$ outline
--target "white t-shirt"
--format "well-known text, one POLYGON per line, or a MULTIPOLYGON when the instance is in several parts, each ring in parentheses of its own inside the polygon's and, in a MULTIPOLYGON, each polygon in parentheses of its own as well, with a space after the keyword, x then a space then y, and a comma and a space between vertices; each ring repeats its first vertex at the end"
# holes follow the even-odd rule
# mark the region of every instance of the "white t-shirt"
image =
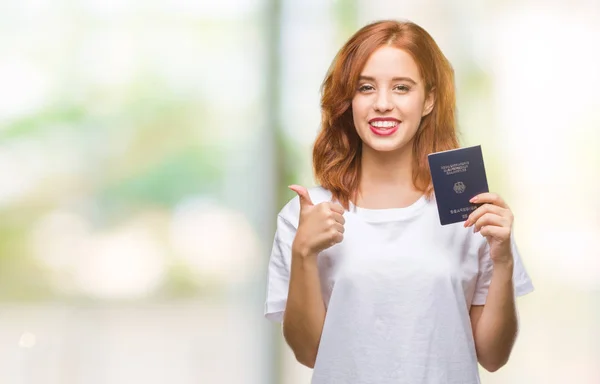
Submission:
MULTIPOLYGON (((493 268, 486 239, 479 233, 473 233, 473 228, 464 228, 462 223, 440 226, 435 199, 427 200, 424 196, 407 208, 372 210, 350 205, 350 210, 344 213, 345 223, 344 241, 318 254, 318 264, 323 297, 327 312, 312 378, 312 384, 350 383, 355 384, 371 383, 450 384, 479 384, 478 366, 469 314, 470 305, 485 305, 493 268)), ((279 212, 276 232, 268 269, 268 285, 264 316, 273 321, 282 321, 287 299, 291 261, 291 248, 299 218, 299 200, 296 196, 279 212)), ((519 296, 533 291, 533 286, 513 241, 515 295, 519 296)), ((314 204, 331 200, 331 193, 319 186, 308 190, 314 204)))

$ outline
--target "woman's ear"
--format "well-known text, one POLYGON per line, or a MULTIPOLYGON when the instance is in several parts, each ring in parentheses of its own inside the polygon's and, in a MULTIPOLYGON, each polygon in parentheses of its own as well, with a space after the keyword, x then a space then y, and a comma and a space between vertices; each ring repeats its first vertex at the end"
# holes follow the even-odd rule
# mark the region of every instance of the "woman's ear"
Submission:
POLYGON ((429 114, 432 110, 434 106, 435 102, 435 88, 433 88, 428 94, 425 100, 423 109, 422 116, 423 117, 429 114))

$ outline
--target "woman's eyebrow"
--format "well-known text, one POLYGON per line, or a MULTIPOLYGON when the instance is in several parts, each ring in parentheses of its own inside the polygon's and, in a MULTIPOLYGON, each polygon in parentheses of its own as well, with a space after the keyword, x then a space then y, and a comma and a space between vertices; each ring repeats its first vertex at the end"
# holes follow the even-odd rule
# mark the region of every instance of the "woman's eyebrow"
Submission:
MULTIPOLYGON (((404 81, 409 82, 413 84, 417 84, 416 83, 412 78, 408 77, 395 77, 391 79, 393 80, 391 81, 396 82, 404 81)), ((358 80, 375 82, 375 78, 371 76, 363 76, 361 75, 358 80)))

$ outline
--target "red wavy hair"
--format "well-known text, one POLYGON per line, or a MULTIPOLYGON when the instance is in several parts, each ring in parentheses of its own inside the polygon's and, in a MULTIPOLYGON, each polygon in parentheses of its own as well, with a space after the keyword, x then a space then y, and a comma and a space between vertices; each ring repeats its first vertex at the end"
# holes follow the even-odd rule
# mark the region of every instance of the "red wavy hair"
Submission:
POLYGON ((322 111, 321 129, 316 139, 313 150, 313 165, 316 179, 321 186, 332 192, 333 196, 348 210, 350 200, 356 200, 360 179, 362 142, 356 131, 353 120, 351 106, 361 72, 371 54, 384 45, 393 46, 405 51, 413 57, 424 81, 426 94, 433 91, 435 100, 433 110, 422 119, 413 141, 413 182, 416 188, 424 192, 427 198, 431 198, 433 191, 427 157, 431 153, 459 147, 455 123, 455 96, 454 73, 450 64, 432 37, 421 27, 411 22, 405 21, 384 20, 369 24, 357 31, 338 52, 329 69, 322 85, 321 107, 322 111))

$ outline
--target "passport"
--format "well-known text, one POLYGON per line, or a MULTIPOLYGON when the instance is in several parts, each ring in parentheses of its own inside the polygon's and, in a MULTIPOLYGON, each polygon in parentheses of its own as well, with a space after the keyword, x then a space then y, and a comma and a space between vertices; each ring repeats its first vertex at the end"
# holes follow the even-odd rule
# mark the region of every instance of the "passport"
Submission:
POLYGON ((489 192, 481 145, 467 147, 428 154, 428 161, 441 225, 446 225, 463 221, 467 219, 471 212, 478 208, 482 204, 473 204, 468 201, 473 197, 484 192, 489 192))

